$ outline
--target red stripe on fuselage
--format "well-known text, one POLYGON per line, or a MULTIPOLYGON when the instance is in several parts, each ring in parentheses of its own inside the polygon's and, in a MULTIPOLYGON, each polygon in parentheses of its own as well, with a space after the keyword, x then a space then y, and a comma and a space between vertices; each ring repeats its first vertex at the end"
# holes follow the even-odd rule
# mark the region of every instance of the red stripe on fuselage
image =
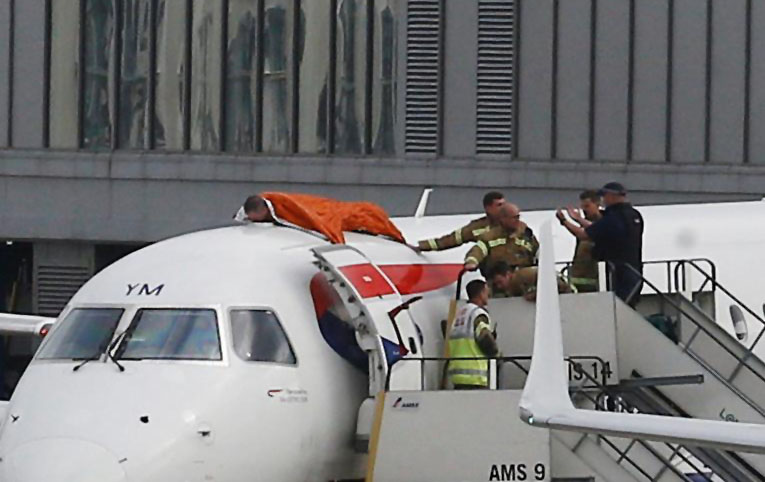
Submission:
POLYGON ((393 282, 400 294, 407 295, 431 291, 443 288, 456 282, 460 272, 463 268, 463 264, 415 264, 413 265, 385 265, 380 267, 387 277, 393 282))
MULTIPOLYGON (((403 265, 384 265, 378 266, 391 281, 400 294, 407 295, 436 290, 454 283, 463 267, 461 264, 419 264, 403 265)), ((360 264, 339 268, 342 272, 354 286, 363 298, 388 295, 394 292, 383 276, 370 264, 360 264)))

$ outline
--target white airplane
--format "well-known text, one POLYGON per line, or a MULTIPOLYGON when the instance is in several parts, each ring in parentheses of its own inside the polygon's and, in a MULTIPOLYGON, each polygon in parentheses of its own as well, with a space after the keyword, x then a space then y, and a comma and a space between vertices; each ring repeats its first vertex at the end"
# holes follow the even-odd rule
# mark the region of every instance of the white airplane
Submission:
MULTIPOLYGON (((332 245, 313 233, 271 224, 250 224, 193 233, 160 242, 129 255, 96 275, 68 302, 4 409, 0 431, 0 478, 3 482, 222 481, 305 481, 360 480, 364 475, 366 456, 354 450, 357 421, 368 418, 369 397, 384 388, 391 363, 398 357, 439 356, 442 352, 441 320, 445 318, 466 247, 422 256, 402 244, 362 234, 347 233, 347 245, 332 245)), ((717 263, 719 280, 739 292, 746 303, 761 302, 764 294, 750 281, 765 269, 765 255, 759 253, 765 237, 762 222, 764 203, 729 204, 640 208, 646 220, 645 259, 708 257, 717 263)), ((395 220, 410 242, 452 230, 476 216, 418 217, 395 220)), ((394 365, 396 389, 436 386, 438 375, 409 363, 394 365)), ((0 318, 0 332, 39 331, 52 320, 5 315, 0 318)), ((575 241, 559 227, 553 242, 561 260, 569 259, 575 241)), ((536 229, 551 212, 524 214, 526 222, 536 229)))

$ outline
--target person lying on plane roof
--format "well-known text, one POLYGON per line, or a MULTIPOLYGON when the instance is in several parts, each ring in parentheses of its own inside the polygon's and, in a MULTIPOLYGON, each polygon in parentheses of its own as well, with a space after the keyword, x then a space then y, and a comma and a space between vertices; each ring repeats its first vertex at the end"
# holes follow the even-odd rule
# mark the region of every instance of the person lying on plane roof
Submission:
MULTIPOLYGON (((522 296, 528 301, 535 301, 538 273, 538 267, 522 267, 512 266, 503 261, 499 261, 494 266, 490 274, 490 277, 493 289, 491 294, 492 298, 501 298, 522 296)), ((558 293, 568 293, 572 292, 572 288, 558 275, 558 293)))
POLYGON ((293 226, 320 233, 334 244, 345 244, 345 238, 343 233, 353 231, 385 236, 405 244, 404 236, 392 222, 385 211, 379 205, 368 202, 346 202, 312 195, 271 192, 264 192, 247 198, 242 209, 246 220, 253 222, 270 222, 293 226))

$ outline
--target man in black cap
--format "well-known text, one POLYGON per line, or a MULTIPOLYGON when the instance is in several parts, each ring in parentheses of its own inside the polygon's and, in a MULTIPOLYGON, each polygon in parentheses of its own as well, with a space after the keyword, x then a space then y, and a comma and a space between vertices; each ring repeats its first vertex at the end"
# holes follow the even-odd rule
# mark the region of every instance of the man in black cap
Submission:
POLYGON ((642 215, 626 200, 627 191, 624 186, 617 182, 608 182, 598 192, 606 208, 602 218, 592 224, 576 212, 568 212, 581 226, 572 223, 563 216, 558 216, 562 225, 580 240, 590 240, 594 242, 593 254, 595 258, 608 263, 611 277, 611 288, 617 296, 633 307, 639 299, 642 282, 641 276, 643 271, 642 256, 642 238, 644 227, 642 215))

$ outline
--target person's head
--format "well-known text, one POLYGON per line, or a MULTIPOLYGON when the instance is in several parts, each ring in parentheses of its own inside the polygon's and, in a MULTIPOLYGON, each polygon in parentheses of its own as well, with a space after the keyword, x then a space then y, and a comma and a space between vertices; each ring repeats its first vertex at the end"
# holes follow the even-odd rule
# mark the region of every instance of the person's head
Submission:
POLYGON ((505 199, 503 194, 499 192, 495 191, 490 191, 484 195, 483 202, 484 209, 486 213, 490 220, 495 221, 498 219, 498 213, 501 206, 505 204, 505 199))
POLYGON ((467 296, 470 302, 482 307, 487 306, 489 299, 489 292, 487 284, 482 280, 473 280, 468 283, 466 287, 467 296))
POLYGON ((513 232, 517 230, 520 224, 520 210, 517 205, 510 203, 506 203, 500 207, 497 220, 499 224, 509 232, 513 232))
POLYGON ((261 222, 270 220, 271 218, 270 212, 266 203, 265 199, 257 195, 252 195, 247 198, 243 207, 248 220, 254 222, 261 222))
POLYGON ((588 220, 592 221, 598 219, 600 216, 600 197, 596 190, 586 190, 579 195, 580 203, 580 208, 588 220))
POLYGON ((493 267, 490 274, 490 278, 494 287, 503 291, 507 291, 510 285, 510 283, 513 277, 514 269, 509 264, 504 261, 499 261, 493 267))
POLYGON ((621 183, 615 182, 608 182, 597 192, 602 198, 603 203, 606 207, 625 202, 627 193, 626 188, 621 183))

